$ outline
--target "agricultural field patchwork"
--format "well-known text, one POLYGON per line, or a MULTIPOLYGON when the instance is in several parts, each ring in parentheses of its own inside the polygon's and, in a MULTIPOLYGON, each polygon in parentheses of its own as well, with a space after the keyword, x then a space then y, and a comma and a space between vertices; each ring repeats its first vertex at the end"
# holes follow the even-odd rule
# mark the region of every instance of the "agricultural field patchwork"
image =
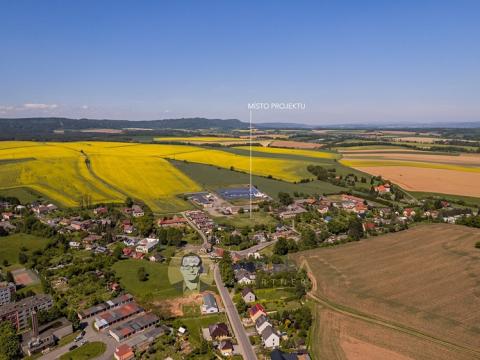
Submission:
MULTIPOLYGON (((356 315, 361 314, 365 321, 376 317, 391 325, 401 325, 403 329, 414 329, 416 333, 411 335, 418 339, 420 333, 443 340, 440 349, 458 352, 458 356, 449 358, 475 358, 479 356, 480 338, 480 315, 477 310, 480 305, 480 284, 479 279, 480 267, 478 251, 474 246, 480 235, 479 229, 447 224, 417 226, 408 230, 334 248, 317 249, 295 254, 293 258, 297 263, 305 265, 315 279, 313 294, 326 301, 338 312, 356 315), (455 346, 446 345, 444 341, 455 344, 455 346)), ((445 354, 439 353, 438 358, 445 358, 445 354)))
MULTIPOLYGON (((317 158, 324 159, 337 159, 340 157, 338 154, 330 152, 310 150, 298 149, 293 149, 270 147, 252 146, 252 151, 264 153, 269 154, 274 154, 293 155, 303 157, 317 158)), ((236 149, 249 150, 249 147, 235 147, 236 149)))
POLYGON ((193 144, 200 144, 198 145, 207 144, 221 144, 226 145, 237 144, 250 143, 248 138, 225 137, 203 136, 199 136, 197 137, 158 137, 154 138, 154 141, 161 142, 169 142, 169 143, 173 142, 193 144))
MULTIPOLYGON (((249 156, 234 154, 224 151, 185 145, 173 145, 103 142, 42 143, 36 142, 3 142, 0 147, 0 190, 27 188, 42 194, 53 201, 64 206, 78 206, 83 203, 122 202, 128 196, 144 201, 153 211, 169 212, 182 210, 191 206, 176 196, 180 194, 202 189, 197 183, 168 161, 172 159, 205 164, 248 172, 250 167, 249 156)), ((272 176, 286 181, 293 182, 309 175, 306 169, 307 163, 303 161, 294 161, 264 157, 255 157, 252 162, 252 173, 263 176, 272 176)))
POLYGON ((343 152, 342 164, 373 175, 379 175, 396 183, 409 191, 429 192, 476 197, 480 197, 480 187, 473 185, 480 183, 480 154, 460 154, 456 155, 436 154, 404 150, 400 151, 366 150, 343 152))

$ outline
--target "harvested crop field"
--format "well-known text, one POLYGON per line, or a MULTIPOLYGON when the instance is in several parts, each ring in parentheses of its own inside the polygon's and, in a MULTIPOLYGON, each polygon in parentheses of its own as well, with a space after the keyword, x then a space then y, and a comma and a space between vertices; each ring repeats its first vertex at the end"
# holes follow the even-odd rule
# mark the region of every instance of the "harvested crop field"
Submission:
POLYGON ((421 143, 425 143, 432 144, 436 142, 437 141, 445 141, 449 139, 434 137, 423 137, 411 136, 409 137, 404 137, 396 138, 395 141, 412 142, 421 143))
POLYGON ((406 166, 369 166, 365 167, 353 167, 359 170, 374 175, 380 175, 384 178, 390 180, 404 188, 405 190, 427 192, 433 192, 447 194, 477 197, 480 197, 480 186, 476 185, 480 183, 480 172, 465 172, 454 170, 425 168, 406 166))
POLYGON ((480 167, 480 154, 468 154, 464 153, 456 155, 437 154, 412 150, 398 151, 374 151, 358 153, 351 152, 347 153, 343 153, 345 160, 352 159, 375 159, 398 160, 415 161, 437 163, 471 166, 476 166, 480 167))
MULTIPOLYGON (((473 246, 480 238, 480 229, 446 224, 418 226, 405 231, 332 248, 317 249, 295 254, 293 258, 298 264, 305 264, 315 279, 312 295, 317 302, 326 308, 349 317, 348 322, 360 320, 377 325, 389 331, 383 336, 383 347, 398 352, 395 348, 400 344, 388 332, 407 334, 403 355, 418 359, 422 358, 429 359, 471 359, 480 358, 480 312, 480 251, 473 246), (416 356, 409 355, 407 349, 420 340, 430 346, 436 346, 438 354, 434 356, 425 356, 419 351, 416 356), (447 352, 453 352, 454 356, 446 356, 447 352)), ((350 358, 369 358, 351 356, 350 358)))
POLYGON ((314 353, 318 359, 339 360, 432 360, 468 360, 474 358, 469 354, 464 354, 437 344, 391 329, 347 316, 320 306, 315 307, 316 315, 316 321, 314 333, 318 335, 316 341, 312 343, 314 353))
POLYGON ((480 186, 473 185, 480 183, 480 155, 462 153, 457 155, 439 154, 428 152, 401 150, 394 151, 378 150, 363 151, 362 150, 343 152, 342 164, 373 175, 379 175, 411 191, 432 192, 456 195, 480 197, 480 186))

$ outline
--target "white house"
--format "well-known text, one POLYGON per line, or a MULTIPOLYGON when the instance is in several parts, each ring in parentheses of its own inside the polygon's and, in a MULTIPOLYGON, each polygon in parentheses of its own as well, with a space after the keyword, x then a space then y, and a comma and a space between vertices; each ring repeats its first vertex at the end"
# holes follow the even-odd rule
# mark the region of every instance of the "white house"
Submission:
POLYGON ((153 250, 158 243, 159 241, 159 239, 153 238, 146 238, 142 240, 141 240, 136 247, 136 251, 142 253, 146 254, 153 250))
POLYGON ((205 314, 218 313, 219 311, 215 298, 211 293, 205 293, 203 296, 203 304, 201 307, 201 312, 205 314))
POLYGON ((253 283, 254 281, 254 275, 253 275, 249 272, 243 269, 239 269, 241 270, 236 271, 235 276, 236 282, 241 285, 249 285, 253 283))
POLYGON ((263 331, 268 327, 272 327, 272 325, 269 321, 267 317, 265 315, 261 315, 260 318, 259 316, 255 322, 255 327, 258 333, 258 334, 262 334, 263 331))
POLYGON ((269 348, 275 348, 279 346, 280 344, 280 338, 278 334, 274 331, 273 327, 269 326, 267 326, 263 331, 261 334, 262 340, 264 347, 269 348))
POLYGON ((241 293, 242 297, 245 302, 248 303, 254 302, 256 299, 255 295, 250 288, 246 288, 241 291, 241 293))
POLYGON ((133 205, 132 208, 132 215, 135 217, 140 217, 144 216, 144 212, 142 208, 141 207, 137 205, 133 205))
POLYGON ((79 249, 80 247, 80 243, 75 241, 70 241, 69 243, 69 247, 75 249, 79 249))

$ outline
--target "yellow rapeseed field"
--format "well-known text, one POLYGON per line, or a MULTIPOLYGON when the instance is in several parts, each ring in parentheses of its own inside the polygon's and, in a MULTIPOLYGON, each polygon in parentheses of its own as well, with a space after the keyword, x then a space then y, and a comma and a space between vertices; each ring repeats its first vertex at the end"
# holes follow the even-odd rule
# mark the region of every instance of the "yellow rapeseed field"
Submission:
POLYGON ((61 145, 34 143, 10 142, 1 142, 0 147, 0 188, 28 187, 41 193, 59 203, 69 206, 77 206, 87 194, 92 202, 121 201, 124 196, 96 179, 89 171, 85 162, 85 158, 80 152, 69 149, 61 145))
MULTIPOLYGON (((266 176, 270 175, 275 178, 291 182, 298 181, 303 178, 312 176, 305 170, 309 163, 299 160, 276 159, 265 157, 252 157, 252 173, 257 175, 266 176)), ((240 171, 249 172, 250 166, 250 161, 249 156, 230 153, 225 151, 210 149, 205 149, 202 151, 196 151, 179 153, 170 157, 177 160, 185 160, 200 163, 213 165, 224 168, 233 168, 240 171)))
MULTIPOLYGON (((165 212, 183 208, 187 205, 176 196, 180 194, 200 190, 200 186, 170 163, 168 159, 182 160, 206 164, 248 172, 250 167, 249 157, 219 150, 186 145, 122 143, 114 142, 78 142, 56 143, 26 142, 9 141, 0 143, 0 189, 27 187, 35 190, 64 206, 78 206, 88 196, 90 203, 113 202, 122 202, 128 196, 142 200, 156 212, 165 212)), ((253 157, 252 168, 254 174, 273 177, 289 181, 296 181, 309 176, 306 170, 307 163, 299 160, 276 159, 265 157, 253 157)))

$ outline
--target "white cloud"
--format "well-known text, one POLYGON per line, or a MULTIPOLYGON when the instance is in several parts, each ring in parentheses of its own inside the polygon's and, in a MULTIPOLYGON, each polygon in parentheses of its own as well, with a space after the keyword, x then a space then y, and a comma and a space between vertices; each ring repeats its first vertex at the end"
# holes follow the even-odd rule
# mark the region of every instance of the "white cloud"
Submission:
POLYGON ((58 105, 56 104, 51 104, 33 103, 25 103, 27 104, 23 104, 23 107, 27 109, 40 110, 52 110, 58 108, 58 105))
POLYGON ((89 108, 88 105, 83 105, 81 108, 85 110, 89 108))

